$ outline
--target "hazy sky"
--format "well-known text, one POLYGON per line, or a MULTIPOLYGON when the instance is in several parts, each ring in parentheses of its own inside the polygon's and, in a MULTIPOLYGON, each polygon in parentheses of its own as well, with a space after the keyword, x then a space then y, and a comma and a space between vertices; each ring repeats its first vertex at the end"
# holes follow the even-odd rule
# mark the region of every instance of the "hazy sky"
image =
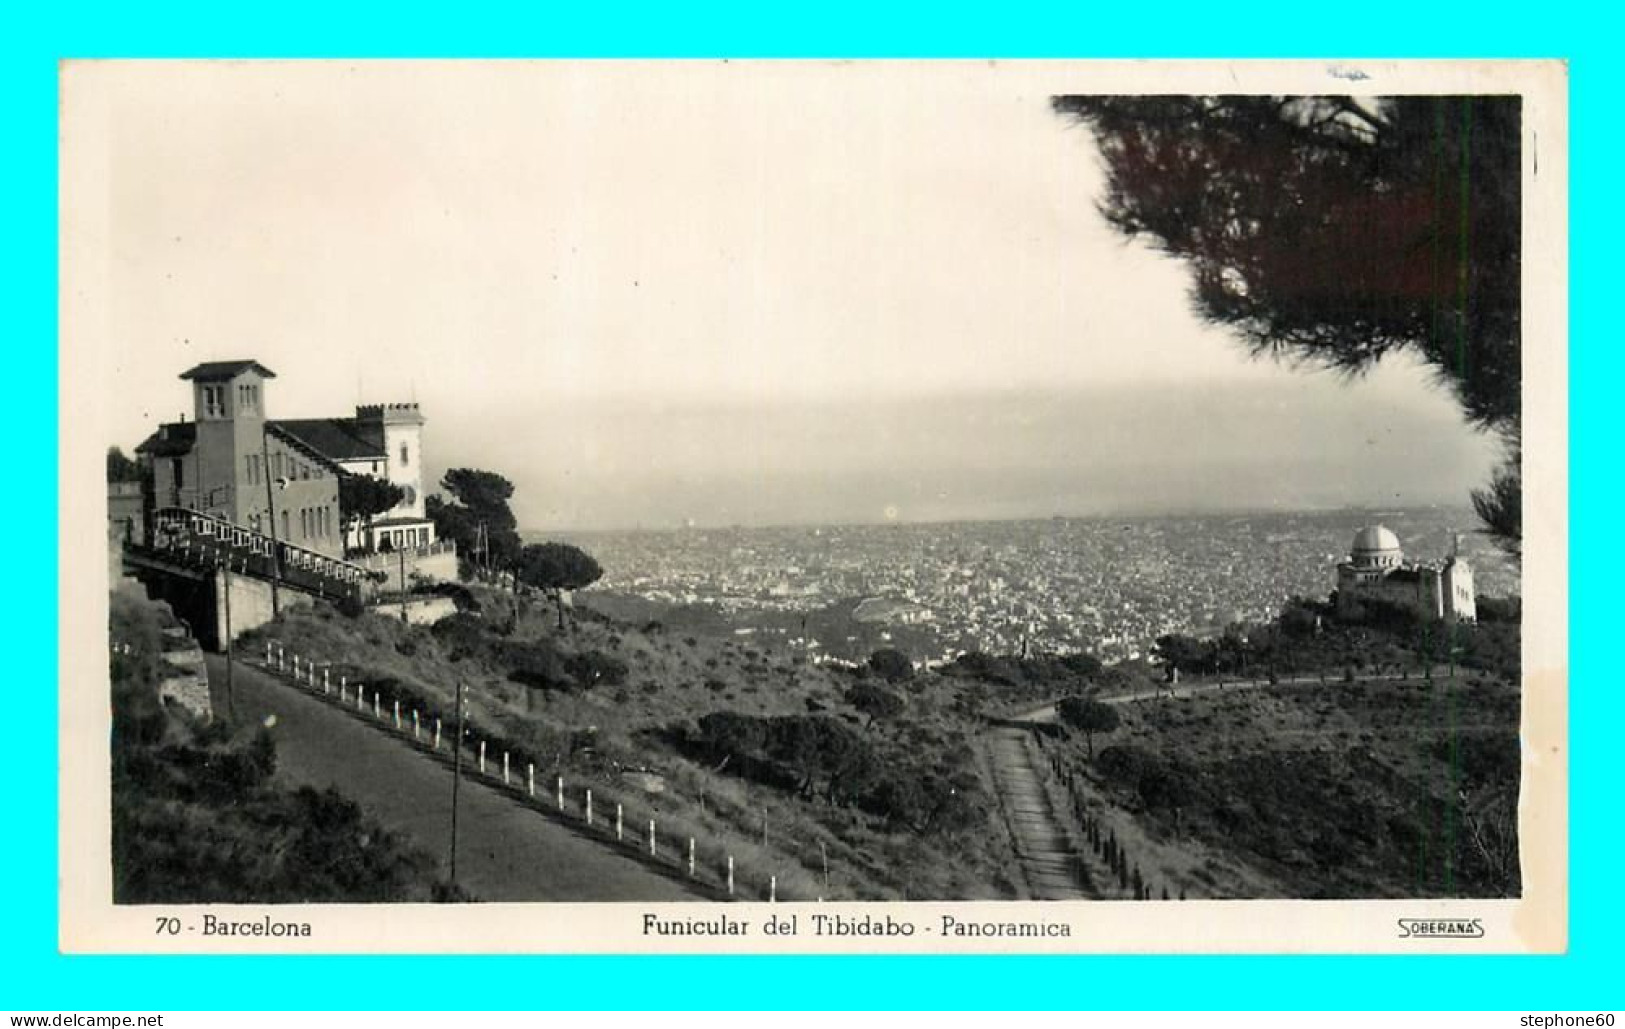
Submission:
POLYGON ((1356 383, 1248 359, 1239 344, 1191 316, 1183 268, 1113 234, 1093 209, 1100 180, 1089 134, 1050 113, 1047 96, 1070 88, 1064 68, 1026 65, 202 64, 83 65, 67 77, 66 103, 85 135, 67 139, 64 160, 105 168, 105 190, 68 192, 65 222, 90 225, 90 273, 64 287, 106 290, 102 330, 117 353, 102 384, 113 441, 129 447, 191 404, 178 372, 201 360, 254 357, 276 371, 266 399, 275 418, 349 413, 356 403, 417 399, 426 411, 428 464, 486 466, 512 478, 522 524, 533 528, 1020 516, 1127 510, 1462 503, 1495 461, 1494 443, 1471 432, 1421 368, 1393 361, 1356 383))

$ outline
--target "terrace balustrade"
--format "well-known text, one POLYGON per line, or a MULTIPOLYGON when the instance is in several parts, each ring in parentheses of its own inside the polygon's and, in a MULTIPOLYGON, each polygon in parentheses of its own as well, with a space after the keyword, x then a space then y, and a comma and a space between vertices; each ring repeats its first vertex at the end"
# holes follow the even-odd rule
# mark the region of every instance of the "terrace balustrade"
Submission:
POLYGON ((152 536, 154 550, 179 563, 207 569, 228 561, 235 571, 335 599, 359 594, 363 582, 373 574, 367 568, 288 543, 202 512, 183 508, 166 507, 155 511, 152 536))

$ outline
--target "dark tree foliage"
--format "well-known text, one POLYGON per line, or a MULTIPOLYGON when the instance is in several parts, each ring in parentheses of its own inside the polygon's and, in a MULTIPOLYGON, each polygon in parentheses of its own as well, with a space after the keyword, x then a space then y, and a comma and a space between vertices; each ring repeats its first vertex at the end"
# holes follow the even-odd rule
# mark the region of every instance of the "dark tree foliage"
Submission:
POLYGON ((756 753, 764 747, 767 737, 767 724, 764 720, 730 711, 717 711, 704 716, 698 721, 701 736, 719 757, 733 757, 756 753))
POLYGON ((139 482, 143 475, 139 463, 126 456, 118 446, 108 448, 106 459, 106 481, 110 483, 139 482))
MULTIPOLYGON (((364 817, 360 807, 335 792, 284 788, 275 782, 276 752, 270 733, 263 728, 236 736, 220 722, 204 727, 172 714, 158 699, 157 682, 166 673, 156 639, 138 631, 139 651, 115 659, 112 666, 111 811, 112 886, 115 903, 163 904, 192 903, 388 902, 426 899, 434 879, 435 861, 364 817)), ((140 613, 115 599, 114 628, 143 629, 140 613)))
POLYGON ((1472 491, 1471 495, 1474 508, 1480 520, 1505 553, 1516 559, 1521 559, 1521 525, 1522 505, 1521 482, 1521 446, 1515 435, 1507 443, 1507 455, 1486 486, 1472 491))
POLYGON ((1210 674, 1217 670, 1217 647, 1214 641, 1201 639, 1181 634, 1168 634, 1155 639, 1153 651, 1155 655, 1168 671, 1170 680, 1174 671, 1187 675, 1210 674))
POLYGON ((1089 679, 1097 678, 1102 672, 1104 667, 1099 659, 1088 653, 1080 651, 1062 656, 1059 660, 1062 666, 1074 674, 1089 679))
POLYGON ((869 668, 889 681, 894 683, 912 678, 914 674, 914 667, 912 661, 907 654, 896 648, 889 647, 879 649, 873 652, 868 661, 869 668))
POLYGON ((733 774, 767 785, 789 790, 808 800, 819 798, 831 805, 852 805, 886 819, 887 823, 922 833, 953 833, 976 827, 985 809, 985 793, 967 758, 950 756, 936 767, 888 760, 869 740, 832 717, 817 715, 753 716, 721 710, 702 717, 690 742, 697 753, 733 774))
POLYGON ((868 716, 868 726, 872 727, 876 719, 891 719, 902 713, 905 705, 903 699, 897 694, 870 683, 857 683, 846 692, 845 699, 860 712, 868 716))
POLYGON ((564 629, 563 592, 585 588, 600 579, 604 571, 596 560, 579 548, 566 543, 548 542, 525 546, 520 553, 516 568, 517 580, 551 595, 558 609, 559 628, 564 629))
POLYGON ((1117 730, 1120 719, 1115 708, 1108 704, 1082 697, 1065 697, 1057 704, 1057 711, 1064 724, 1085 733, 1089 756, 1093 759, 1092 737, 1095 732, 1108 733, 1117 730))
POLYGON ((1011 659, 988 654, 981 651, 971 651, 960 655, 946 668, 947 674, 960 674, 1004 685, 1021 685, 1023 681, 1019 665, 1011 659))
POLYGON ((513 484, 500 474, 483 470, 455 467, 444 474, 441 484, 456 500, 489 524, 492 529, 516 528, 517 522, 508 507, 514 490, 513 484))
POLYGON ((1521 620, 1521 599, 1516 597, 1510 598, 1499 598, 1488 596, 1478 596, 1475 603, 1480 624, 1504 623, 1519 624, 1521 620))
POLYGON ((1509 445, 1506 460, 1490 486, 1473 497, 1487 531, 1515 555, 1521 532, 1518 512, 1521 319, 1521 106, 1517 96, 1419 96, 1360 101, 1347 97, 1188 96, 1057 96, 1053 108, 1089 126, 1099 143, 1108 181, 1101 213, 1124 235, 1145 238, 1192 268, 1194 306, 1203 318, 1236 331, 1254 352, 1360 374, 1388 353, 1406 350, 1421 357, 1453 392, 1473 425, 1500 433, 1509 445))
POLYGON ((574 679, 581 689, 588 690, 600 685, 619 686, 625 682, 629 673, 629 666, 617 657, 594 650, 570 655, 564 662, 565 669, 574 679))
POLYGON ((1302 596, 1293 596, 1284 603, 1278 618, 1278 624, 1282 633, 1295 638, 1303 638, 1312 636, 1321 629, 1325 621, 1332 613, 1332 607, 1302 596))
POLYGON ((1098 659, 1083 651, 1060 656, 1040 656, 1024 658, 991 655, 978 651, 971 651, 960 655, 952 662, 939 670, 941 674, 953 677, 973 678, 1001 686, 1052 696, 1061 688, 1076 688, 1080 679, 1089 682, 1104 682, 1110 675, 1112 669, 1105 669, 1098 659))
POLYGON ((485 658, 492 650, 491 642, 487 639, 485 624, 481 618, 471 613, 460 611, 434 623, 429 630, 451 662, 485 658))
POLYGON ((533 688, 564 691, 573 690, 579 684, 567 667, 565 657, 548 640, 503 643, 498 649, 498 658, 508 669, 508 680, 533 688))
POLYGON ((435 523, 437 537, 455 540, 460 555, 467 560, 480 562, 498 569, 510 568, 521 550, 516 521, 509 504, 514 488, 511 482, 496 472, 458 467, 449 471, 442 477, 441 486, 450 496, 450 501, 434 495, 426 499, 426 515, 435 523))
POLYGON ((341 517, 346 529, 358 523, 370 526, 373 519, 400 504, 405 495, 402 488, 386 480, 364 475, 346 475, 339 476, 338 482, 341 517))

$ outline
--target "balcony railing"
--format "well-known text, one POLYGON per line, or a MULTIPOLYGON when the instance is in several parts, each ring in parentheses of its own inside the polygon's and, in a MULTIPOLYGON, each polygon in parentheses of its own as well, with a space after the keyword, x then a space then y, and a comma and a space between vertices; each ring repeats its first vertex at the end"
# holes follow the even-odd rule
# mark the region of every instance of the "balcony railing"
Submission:
POLYGON ((367 568, 289 543, 201 512, 180 508, 161 508, 154 513, 153 549, 185 564, 201 568, 216 567, 229 561, 232 570, 324 596, 340 597, 357 595, 363 582, 374 575, 367 568))
POLYGON ((452 539, 442 539, 426 545, 417 547, 407 547, 392 551, 375 551, 359 554, 353 553, 346 559, 352 563, 368 569, 393 571, 400 560, 402 550, 407 561, 447 553, 456 554, 456 545, 452 539))

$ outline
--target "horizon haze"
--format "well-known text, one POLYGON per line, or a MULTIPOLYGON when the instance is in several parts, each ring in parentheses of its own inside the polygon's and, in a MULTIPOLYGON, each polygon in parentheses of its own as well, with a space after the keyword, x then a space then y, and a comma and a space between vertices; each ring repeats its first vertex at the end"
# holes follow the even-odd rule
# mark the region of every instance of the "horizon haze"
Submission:
POLYGON ((1454 399, 1415 361, 1391 360, 1355 381, 1249 358, 1241 344, 1193 315, 1183 265, 1117 237, 1095 210, 1103 179, 1091 135, 1051 112, 1047 97, 1076 87, 1065 66, 978 64, 399 62, 75 64, 64 83, 64 105, 95 105, 109 132, 68 142, 67 164, 104 163, 108 190, 64 207, 77 237, 106 244, 98 280, 118 358, 102 371, 111 443, 128 449, 191 403, 179 373, 201 361, 253 357, 274 370, 266 407, 275 418, 347 415, 357 403, 419 401, 431 480, 451 466, 486 467, 513 480, 518 521, 535 530, 1016 517, 1160 510, 1463 504, 1495 465, 1499 444, 1466 424, 1454 399))

